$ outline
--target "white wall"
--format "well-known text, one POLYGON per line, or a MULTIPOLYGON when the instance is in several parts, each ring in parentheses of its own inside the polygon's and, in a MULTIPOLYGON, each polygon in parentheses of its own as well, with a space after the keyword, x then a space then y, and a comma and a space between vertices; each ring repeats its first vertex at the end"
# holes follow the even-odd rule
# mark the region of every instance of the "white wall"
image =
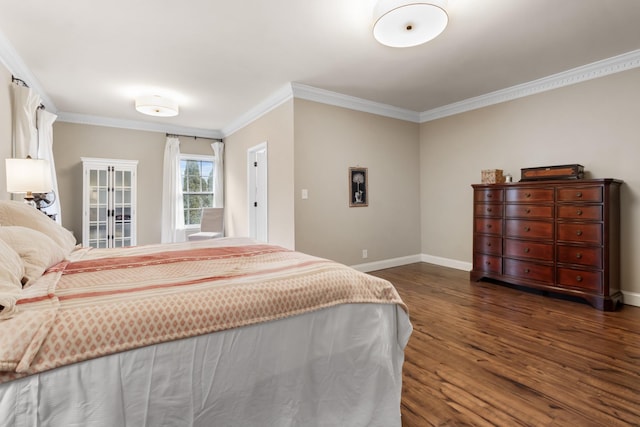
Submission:
POLYGON ((268 234, 269 242, 291 249, 295 248, 294 219, 294 174, 293 101, 288 101, 250 124, 225 138, 225 207, 226 211, 225 226, 229 236, 249 236, 248 200, 247 191, 247 149, 266 141, 268 148, 268 234))
POLYGON ((589 178, 618 178, 625 182, 621 191, 621 263, 622 287, 626 298, 640 304, 640 217, 640 110, 637 103, 640 98, 640 68, 631 70, 547 92, 422 124, 420 128, 422 252, 428 255, 472 263, 472 193, 471 184, 480 182, 480 170, 485 169, 502 169, 520 180, 520 168, 577 163, 585 166, 589 178))
POLYGON ((333 259, 348 265, 354 265, 418 255, 420 250, 420 221, 419 128, 418 124, 309 101, 296 99, 294 103, 295 165, 295 217, 296 249, 317 256, 333 259), (366 167, 368 171, 368 207, 349 207, 349 167, 366 167), (309 197, 305 201, 301 197, 301 190, 307 188, 309 197), (362 249, 367 249, 368 258, 362 258, 362 249))
POLYGON ((0 200, 10 199, 10 194, 6 192, 6 179, 5 158, 12 158, 12 125, 11 102, 10 88, 11 82, 11 75, 4 66, 0 65, 0 98, 0 200))
MULTIPOLYGON (((53 146, 63 215, 63 226, 73 231, 78 241, 82 241, 82 168, 81 157, 90 157, 133 160, 138 160, 137 179, 138 188, 137 195, 137 244, 145 244, 160 243, 161 235, 161 207, 164 152, 166 137, 165 133, 59 122, 54 123, 54 142, 53 146)), ((180 149, 182 153, 212 155, 211 141, 206 139, 197 139, 180 137, 180 149)))

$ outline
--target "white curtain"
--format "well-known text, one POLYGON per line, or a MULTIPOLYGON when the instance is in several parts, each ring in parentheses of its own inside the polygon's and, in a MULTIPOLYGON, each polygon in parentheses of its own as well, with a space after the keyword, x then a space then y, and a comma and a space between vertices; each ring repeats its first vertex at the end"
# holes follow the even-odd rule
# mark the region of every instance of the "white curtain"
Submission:
POLYGON ((37 158, 37 144, 36 111, 41 101, 40 96, 34 91, 29 88, 14 82, 11 86, 13 101, 12 107, 13 127, 13 157, 24 159, 29 155, 33 158, 37 158))
POLYGON ((178 138, 174 136, 168 136, 166 141, 164 157, 163 178, 162 207, 161 243, 184 242, 185 240, 184 211, 183 206, 183 199, 180 166, 180 143, 178 138))
POLYGON ((50 166, 52 182, 52 190, 55 196, 55 200, 52 205, 42 209, 49 215, 55 214, 55 221, 62 225, 60 195, 58 188, 57 177, 53 152, 53 124, 58 116, 43 109, 37 109, 37 115, 38 143, 37 158, 47 160, 50 166))
POLYGON ((214 190, 214 200, 213 207, 224 207, 224 144, 221 142, 213 142, 211 146, 214 152, 215 173, 214 182, 215 187, 214 190))

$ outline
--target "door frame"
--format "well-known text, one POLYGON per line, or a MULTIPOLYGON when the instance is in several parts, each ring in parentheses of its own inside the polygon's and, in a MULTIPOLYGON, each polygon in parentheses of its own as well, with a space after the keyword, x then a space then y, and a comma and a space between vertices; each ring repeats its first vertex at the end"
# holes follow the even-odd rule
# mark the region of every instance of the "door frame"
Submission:
POLYGON ((264 151, 265 162, 264 167, 264 175, 265 179, 264 186, 264 206, 259 206, 264 212, 264 222, 263 224, 265 232, 265 242, 268 241, 268 168, 268 151, 267 142, 265 141, 247 149, 247 203, 249 227, 249 236, 257 240, 257 219, 256 221, 257 212, 254 208, 254 203, 256 200, 256 196, 258 177, 254 164, 256 157, 258 153, 264 151))

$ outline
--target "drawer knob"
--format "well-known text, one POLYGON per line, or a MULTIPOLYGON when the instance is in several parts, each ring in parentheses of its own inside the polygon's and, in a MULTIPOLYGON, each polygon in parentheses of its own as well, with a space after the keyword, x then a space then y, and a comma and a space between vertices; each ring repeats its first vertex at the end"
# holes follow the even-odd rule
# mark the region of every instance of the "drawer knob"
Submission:
POLYGON ((531 197, 531 193, 526 193, 525 196, 526 198, 530 198, 531 197))
POLYGON ((490 199, 491 197, 492 199, 492 194, 490 193, 489 193, 485 196, 490 199))
POLYGON ((486 261, 485 264, 489 266, 490 264, 491 266, 491 262, 490 261, 486 261))
POLYGON ((492 245, 489 241, 487 244, 487 247, 491 247, 492 245))
POLYGON ((584 233, 580 230, 577 230, 576 233, 577 236, 580 236, 584 233))
POLYGON ((492 208, 490 207, 489 206, 486 210, 488 211, 486 212, 492 212, 492 208))
POLYGON ((582 192, 577 192, 576 195, 577 198, 581 198, 582 196, 582 192))
POLYGON ((582 259, 583 255, 580 253, 576 253, 576 259, 582 259))
POLYGON ((576 275, 576 281, 578 282, 582 282, 583 279, 582 276, 578 275, 577 277, 576 275))
POLYGON ((530 269, 526 268, 525 267, 524 272, 525 274, 529 274, 530 273, 530 269))
POLYGON ((529 232, 530 231, 530 227, 529 226, 525 226, 524 229, 525 232, 529 232))
POLYGON ((524 249, 525 254, 526 253, 529 253, 530 251, 530 247, 529 249, 528 247, 524 249))
POLYGON ((488 224, 486 225, 487 229, 491 229, 492 227, 492 225, 490 224, 488 224))
POLYGON ((576 213, 577 213, 578 216, 581 216, 583 213, 584 212, 580 209, 578 209, 576 213))
POLYGON ((532 211, 528 208, 524 210, 526 211, 525 212, 526 214, 530 214, 531 212, 532 211))

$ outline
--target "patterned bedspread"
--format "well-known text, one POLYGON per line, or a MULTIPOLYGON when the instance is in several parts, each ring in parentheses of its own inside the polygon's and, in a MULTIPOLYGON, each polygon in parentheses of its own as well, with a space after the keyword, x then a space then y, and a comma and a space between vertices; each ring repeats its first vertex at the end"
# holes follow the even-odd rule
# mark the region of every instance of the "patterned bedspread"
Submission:
POLYGON ((287 317, 344 303, 370 303, 399 304, 406 310, 394 287, 389 282, 362 273, 340 264, 278 247, 223 239, 216 241, 166 245, 155 245, 118 249, 81 249, 73 253, 71 259, 53 266, 25 292, 17 305, 19 312, 15 317, 0 322, 0 383, 65 365, 139 347, 287 317))

